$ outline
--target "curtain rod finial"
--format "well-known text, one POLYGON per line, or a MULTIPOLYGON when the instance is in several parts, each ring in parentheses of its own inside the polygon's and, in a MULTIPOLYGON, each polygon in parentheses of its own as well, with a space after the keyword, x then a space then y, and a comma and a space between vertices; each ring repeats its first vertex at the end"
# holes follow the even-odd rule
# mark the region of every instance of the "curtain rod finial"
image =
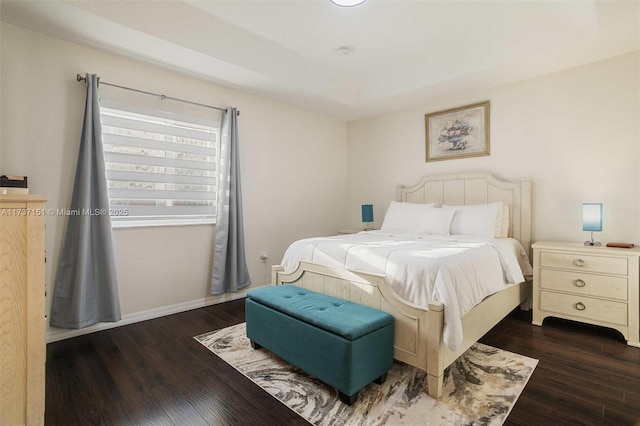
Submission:
POLYGON ((86 77, 83 77, 78 73, 76 77, 78 82, 81 81, 86 80, 86 77))

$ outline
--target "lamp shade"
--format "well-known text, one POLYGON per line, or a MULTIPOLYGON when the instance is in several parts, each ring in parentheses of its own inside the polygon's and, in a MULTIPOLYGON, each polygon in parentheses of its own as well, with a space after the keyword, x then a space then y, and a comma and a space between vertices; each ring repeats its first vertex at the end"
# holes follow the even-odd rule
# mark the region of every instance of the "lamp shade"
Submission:
POLYGON ((364 204, 366 205, 362 205, 362 222, 366 223, 370 223, 373 222, 373 205, 369 204, 364 204))
POLYGON ((603 207, 602 203, 583 203, 583 231, 602 231, 603 217, 603 207))

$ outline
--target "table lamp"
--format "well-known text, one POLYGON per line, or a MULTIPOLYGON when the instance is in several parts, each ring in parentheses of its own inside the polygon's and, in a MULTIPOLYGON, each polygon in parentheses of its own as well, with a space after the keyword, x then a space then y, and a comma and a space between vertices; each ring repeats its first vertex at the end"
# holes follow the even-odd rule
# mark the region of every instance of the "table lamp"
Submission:
POLYGON ((593 232, 601 232, 603 223, 603 203, 583 203, 583 231, 591 231, 591 238, 589 241, 585 241, 584 246, 600 246, 601 242, 594 241, 593 232))
POLYGON ((368 231, 370 225, 373 221, 373 205, 369 204, 366 204, 362 205, 362 222, 365 223, 365 231, 368 231))

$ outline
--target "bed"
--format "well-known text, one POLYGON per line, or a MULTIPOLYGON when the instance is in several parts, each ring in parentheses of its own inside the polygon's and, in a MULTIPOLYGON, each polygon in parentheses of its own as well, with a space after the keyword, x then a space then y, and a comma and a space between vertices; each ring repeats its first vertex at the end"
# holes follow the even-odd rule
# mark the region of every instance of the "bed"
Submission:
MULTIPOLYGON (((480 300, 459 318, 461 333, 459 340, 453 346, 449 340, 445 344, 446 322, 451 322, 450 310, 443 301, 429 301, 418 304, 400 296, 393 286, 395 279, 383 273, 363 272, 362 268, 345 267, 302 260, 298 261, 295 270, 285 264, 286 256, 281 265, 273 266, 272 279, 273 284, 293 284, 304 288, 380 309, 395 317, 394 358, 426 371, 430 397, 439 398, 442 393, 444 370, 473 344, 515 308, 520 305, 524 307, 531 296, 531 281, 527 271, 523 271, 522 282, 515 282, 480 300)), ((415 186, 398 186, 396 201, 412 207, 418 204, 441 206, 474 206, 494 204, 501 204, 509 219, 502 236, 519 241, 525 259, 530 249, 531 207, 531 184, 530 180, 510 181, 500 180, 487 173, 423 177, 415 186)), ((366 239, 370 233, 357 234, 357 238, 366 239)))

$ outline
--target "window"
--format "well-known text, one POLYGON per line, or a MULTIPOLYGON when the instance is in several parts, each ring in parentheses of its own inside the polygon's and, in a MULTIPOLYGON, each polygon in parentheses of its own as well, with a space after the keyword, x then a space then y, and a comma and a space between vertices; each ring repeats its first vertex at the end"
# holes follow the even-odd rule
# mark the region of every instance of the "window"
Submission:
POLYGON ((101 117, 111 219, 114 227, 187 224, 215 223, 216 207, 216 170, 219 148, 219 123, 190 117, 133 107, 103 100, 101 104, 101 117))

